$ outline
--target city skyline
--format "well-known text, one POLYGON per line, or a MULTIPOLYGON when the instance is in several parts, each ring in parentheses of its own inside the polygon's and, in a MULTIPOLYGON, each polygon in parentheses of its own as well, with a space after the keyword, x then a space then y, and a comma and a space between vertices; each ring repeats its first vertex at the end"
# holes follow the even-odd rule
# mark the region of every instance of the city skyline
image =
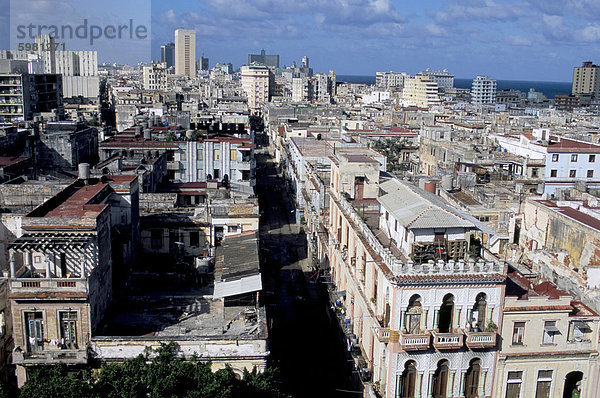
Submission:
MULTIPOLYGON (((211 0, 201 1, 179 0, 167 3, 155 1, 140 2, 151 9, 151 51, 119 51, 125 43, 98 43, 99 62, 137 63, 160 59, 160 45, 174 41, 174 30, 178 28, 195 29, 197 33, 197 54, 209 57, 213 66, 217 62, 232 62, 236 68, 247 63, 247 53, 257 53, 264 48, 268 53, 281 55, 281 65, 288 65, 306 55, 310 57, 315 71, 337 70, 340 75, 374 75, 376 71, 394 70, 415 73, 425 68, 448 69, 459 78, 472 78, 481 73, 503 80, 571 81, 573 68, 585 61, 600 62, 594 58, 600 46, 600 24, 594 22, 600 14, 600 5, 588 0, 560 2, 556 1, 469 1, 399 2, 388 0, 372 0, 366 1, 342 0, 323 3, 315 1, 293 2, 274 2, 270 0, 211 0)), ((6 10, 1 16, 3 38, 2 47, 7 48, 15 41, 11 36, 14 29, 9 27, 16 17, 6 10)), ((73 21, 91 11, 66 0, 57 3, 54 13, 71 7, 73 21)), ((32 15, 38 12, 51 20, 53 11, 46 7, 47 2, 30 1, 32 15)), ((121 18, 141 13, 139 9, 128 7, 125 13, 111 12, 121 18)), ((0 0, 3 10, 14 9, 18 4, 9 0, 0 0)))
MULTIPOLYGON (((263 49, 272 54, 281 54, 281 65, 288 65, 308 54, 316 72, 334 69, 341 75, 374 75, 376 71, 394 70, 415 73, 425 68, 447 69, 460 78, 471 78, 479 74, 487 74, 497 79, 512 80, 571 81, 573 67, 587 60, 598 62, 593 56, 599 52, 600 26, 593 21, 600 15, 600 5, 588 0, 560 2, 556 1, 512 1, 508 2, 472 1, 397 2, 386 0, 367 1, 295 2, 209 0, 201 2, 177 1, 166 4, 153 2, 153 37, 167 43, 176 27, 196 28, 198 37, 198 52, 209 56, 212 62, 231 61, 237 67, 246 63, 247 53, 256 53, 263 49)), ((156 42, 153 46, 153 57, 160 44, 156 42)))

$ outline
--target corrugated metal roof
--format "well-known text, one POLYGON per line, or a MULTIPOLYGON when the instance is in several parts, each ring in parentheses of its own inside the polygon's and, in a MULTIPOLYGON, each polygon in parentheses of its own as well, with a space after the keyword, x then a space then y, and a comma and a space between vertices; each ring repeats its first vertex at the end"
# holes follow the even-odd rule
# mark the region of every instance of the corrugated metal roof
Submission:
POLYGON ((233 296, 245 293, 253 292, 262 290, 261 274, 246 276, 239 279, 228 281, 216 282, 215 284, 213 298, 219 298, 233 296))
POLYGON ((258 231, 254 231, 234 236, 228 237, 223 240, 222 245, 217 248, 216 256, 214 298, 219 298, 232 296, 261 290, 262 286, 259 262, 258 249, 258 231))
POLYGON ((378 199, 382 206, 396 218, 399 223, 405 227, 413 229, 424 228, 443 228, 462 227, 467 228, 476 226, 473 217, 465 217, 465 213, 459 211, 435 195, 407 184, 395 179, 393 179, 380 184, 381 189, 387 193, 378 199))

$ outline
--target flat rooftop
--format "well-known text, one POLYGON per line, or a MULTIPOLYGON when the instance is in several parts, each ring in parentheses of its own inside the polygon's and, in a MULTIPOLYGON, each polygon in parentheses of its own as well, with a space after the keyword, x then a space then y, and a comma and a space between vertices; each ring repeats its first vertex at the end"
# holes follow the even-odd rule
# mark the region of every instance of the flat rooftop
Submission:
POLYGON ((242 306, 225 307, 221 299, 213 299, 210 293, 211 289, 206 288, 197 290, 153 292, 151 294, 125 297, 119 302, 118 311, 109 322, 106 330, 101 336, 162 337, 193 338, 204 337, 216 337, 222 339, 253 339, 266 336, 265 323, 260 321, 266 319, 263 308, 256 309, 242 306))

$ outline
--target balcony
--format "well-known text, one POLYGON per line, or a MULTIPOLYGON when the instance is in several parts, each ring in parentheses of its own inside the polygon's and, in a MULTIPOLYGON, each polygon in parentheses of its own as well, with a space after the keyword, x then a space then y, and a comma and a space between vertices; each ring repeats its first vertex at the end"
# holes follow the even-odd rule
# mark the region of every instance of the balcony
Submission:
POLYGON ((251 161, 241 161, 237 163, 237 169, 240 170, 250 170, 254 167, 251 166, 253 166, 251 161))
POLYGON ((438 350, 455 349, 459 349, 463 347, 463 333, 442 333, 432 332, 433 336, 433 344, 434 348, 438 350))
POLYGON ((430 334, 431 333, 427 332, 423 334, 408 334, 400 333, 399 341, 401 346, 403 350, 407 351, 428 350, 430 343, 430 334))
POLYGON ((86 348, 78 349, 57 349, 47 350, 37 353, 30 353, 25 351, 18 345, 13 351, 12 360, 13 358, 13 364, 26 365, 49 364, 55 364, 59 363, 68 364, 86 364, 88 359, 87 350, 86 348))
POLYGON ((496 332, 466 332, 466 344, 468 348, 473 349, 494 348, 496 345, 496 332))
POLYGON ((392 343, 397 343, 399 340, 399 334, 397 331, 393 331, 388 328, 378 327, 376 327, 376 335, 379 341, 385 343, 391 342, 392 343))
POLYGON ((10 293, 14 296, 26 296, 32 298, 39 296, 46 298, 67 294, 74 298, 81 297, 87 297, 88 288, 86 279, 66 278, 18 278, 10 280, 10 293))

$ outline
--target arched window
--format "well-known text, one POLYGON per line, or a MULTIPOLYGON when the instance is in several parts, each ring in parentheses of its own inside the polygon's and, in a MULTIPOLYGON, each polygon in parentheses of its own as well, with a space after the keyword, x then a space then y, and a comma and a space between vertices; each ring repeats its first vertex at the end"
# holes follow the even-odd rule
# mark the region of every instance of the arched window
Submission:
POLYGON ((581 395, 581 382, 583 377, 583 373, 579 371, 574 371, 567 374, 565 378, 563 394, 563 398, 579 398, 581 395))
POLYGON ((433 398, 445 398, 447 397, 449 370, 449 362, 446 360, 440 360, 438 363, 437 368, 434 374, 433 381, 433 398))
POLYGON ((469 321, 471 324, 471 330, 481 332, 485 331, 486 324, 487 306, 487 297, 485 293, 479 293, 476 298, 472 311, 471 319, 469 321))
POLYGON ((468 368, 466 374, 464 390, 466 398, 476 398, 479 396, 478 391, 480 377, 481 371, 481 363, 480 359, 476 358, 471 360, 468 368))
POLYGON ((409 334, 416 334, 420 333, 420 327, 422 311, 421 298, 419 295, 414 295, 410 298, 406 316, 407 320, 407 330, 409 334))
POLYGON ((443 298, 443 302, 440 308, 439 313, 439 317, 438 328, 440 333, 448 333, 452 332, 452 327, 454 307, 454 297, 452 294, 448 294, 443 298))
POLYGON ((416 385, 417 375, 416 362, 412 360, 406 362, 403 372, 401 376, 400 391, 399 398, 414 398, 416 395, 416 385))

